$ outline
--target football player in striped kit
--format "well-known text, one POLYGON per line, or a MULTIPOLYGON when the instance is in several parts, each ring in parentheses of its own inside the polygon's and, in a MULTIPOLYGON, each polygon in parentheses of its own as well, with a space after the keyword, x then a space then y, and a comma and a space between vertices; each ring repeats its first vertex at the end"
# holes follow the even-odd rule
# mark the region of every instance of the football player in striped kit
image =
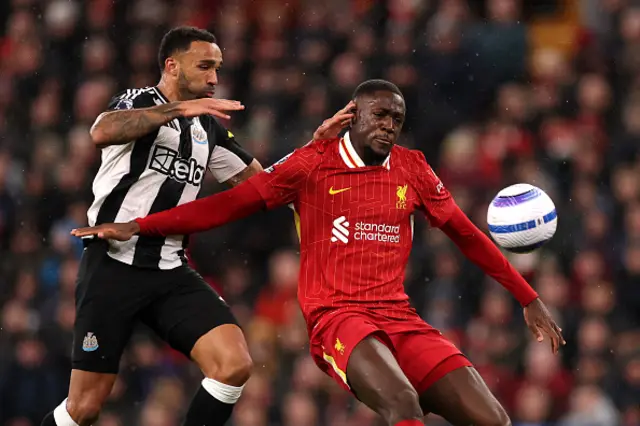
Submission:
MULTIPOLYGON (((222 426, 228 419, 250 374, 252 363, 243 334, 225 301, 188 265, 185 253, 187 238, 183 235, 139 237, 123 242, 86 238, 77 283, 72 368, 68 398, 43 419, 42 426, 86 426, 94 423, 114 384, 122 353, 137 322, 145 323, 173 347, 195 362, 206 375, 186 414, 184 426, 222 426)), ((88 223, 93 226, 115 221, 124 221, 166 210, 196 199, 207 168, 218 181, 234 186, 262 170, 260 164, 236 142, 232 133, 214 118, 229 118, 228 113, 245 109, 239 101, 213 99, 223 56, 214 36, 207 31, 191 27, 179 27, 167 32, 161 43, 158 58, 162 76, 158 86, 126 90, 113 98, 106 111, 97 118, 91 130, 92 139, 101 150, 102 163, 93 183, 94 201, 88 212, 88 223)), ((336 135, 351 116, 343 110, 317 128, 314 137, 336 135)))

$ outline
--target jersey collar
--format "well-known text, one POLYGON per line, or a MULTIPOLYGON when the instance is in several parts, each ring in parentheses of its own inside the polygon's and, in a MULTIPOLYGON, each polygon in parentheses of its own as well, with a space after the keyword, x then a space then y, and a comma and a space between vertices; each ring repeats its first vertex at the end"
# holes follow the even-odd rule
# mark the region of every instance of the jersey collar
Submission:
MULTIPOLYGON (((339 142, 339 153, 344 162, 348 168, 358 168, 366 166, 362 159, 358 155, 350 140, 349 131, 344 136, 339 142)), ((381 165, 390 170, 390 153, 381 165)))
POLYGON ((166 97, 157 86, 151 87, 163 103, 169 103, 169 101, 166 97))

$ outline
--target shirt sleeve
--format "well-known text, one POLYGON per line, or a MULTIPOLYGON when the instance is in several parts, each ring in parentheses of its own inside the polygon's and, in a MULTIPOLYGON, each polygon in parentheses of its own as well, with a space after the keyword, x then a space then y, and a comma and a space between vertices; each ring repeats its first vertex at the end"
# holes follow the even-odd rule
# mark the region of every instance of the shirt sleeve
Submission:
POLYGON ((124 110, 128 110, 140 108, 145 108, 155 106, 156 104, 152 95, 142 89, 128 89, 115 95, 110 101, 107 107, 106 111, 124 110))
POLYGON ((232 189, 180 205, 171 209, 152 214, 146 217, 134 219, 140 227, 139 234, 150 236, 186 235, 193 233, 205 231, 248 216, 258 211, 264 207, 264 202, 261 196, 252 185, 246 181, 232 189))
POLYGON ((307 182, 310 174, 315 167, 318 159, 313 149, 307 146, 292 152, 260 173, 248 179, 255 187, 261 195, 268 209, 272 209, 284 205, 292 203, 297 199, 299 192, 307 182))
POLYGON ((439 228, 443 226, 449 219, 457 206, 450 193, 440 180, 426 160, 423 153, 419 151, 414 151, 414 160, 413 168, 415 172, 414 177, 414 186, 417 193, 418 201, 418 208, 425 214, 432 226, 439 228))
POLYGON ((526 306, 538 297, 535 291, 508 261, 492 241, 481 231, 475 226, 459 207, 455 206, 450 218, 440 229, 456 244, 465 256, 512 293, 522 306, 526 306))
POLYGON ((253 161, 253 156, 243 149, 236 140, 232 132, 225 128, 214 119, 211 119, 216 145, 211 155, 208 165, 209 169, 218 182, 224 182, 241 172, 253 161))

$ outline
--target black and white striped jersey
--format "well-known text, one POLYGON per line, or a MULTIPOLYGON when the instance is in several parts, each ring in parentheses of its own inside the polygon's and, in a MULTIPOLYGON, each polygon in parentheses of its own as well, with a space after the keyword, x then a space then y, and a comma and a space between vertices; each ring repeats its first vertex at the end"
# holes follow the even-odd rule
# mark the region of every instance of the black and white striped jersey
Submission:
MULTIPOLYGON (((90 226, 111 222, 125 222, 154 213, 159 212, 196 199, 207 168, 219 182, 224 182, 246 168, 253 159, 235 140, 233 135, 212 117, 203 115, 192 119, 182 118, 175 119, 153 132, 127 144, 109 146, 102 149, 101 165, 93 183, 94 201, 88 211, 88 221, 90 226)), ((158 269, 172 269, 186 262, 184 252, 186 237, 178 235, 166 237, 137 236, 126 242, 110 241, 108 254, 116 260, 135 266, 158 269)), ((169 102, 157 87, 129 89, 116 95, 109 104, 108 110, 121 110, 150 107, 169 102)))

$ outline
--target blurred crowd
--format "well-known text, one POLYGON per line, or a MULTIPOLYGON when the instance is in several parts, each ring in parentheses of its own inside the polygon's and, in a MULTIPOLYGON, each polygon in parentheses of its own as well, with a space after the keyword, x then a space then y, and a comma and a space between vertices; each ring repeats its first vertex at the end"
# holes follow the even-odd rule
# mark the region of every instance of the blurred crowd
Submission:
MULTIPOLYGON (((553 242, 536 253, 509 257, 551 308, 568 341, 560 356, 552 356, 549 343, 535 344, 523 322, 521 309, 507 292, 467 262, 440 232, 418 222, 406 288, 422 318, 446 333, 470 358, 517 425, 604 426, 640 426, 640 4, 632 0, 545 1, 505 0, 467 1, 463 0, 4 0, 0 10, 0 425, 34 426, 66 396, 69 377, 75 279, 82 250, 80 242, 68 235, 71 228, 84 225, 99 154, 89 138, 88 128, 117 90, 157 84, 156 50, 163 32, 180 23, 207 28, 216 33, 225 56, 218 97, 241 100, 248 108, 224 123, 265 166, 308 141, 317 125, 347 103, 355 86, 366 78, 387 78, 404 91, 409 113, 401 144, 422 150, 465 211, 484 229, 488 202, 502 186, 522 181, 548 191, 559 209, 559 230, 553 242), (538 25, 549 15, 572 30, 564 45, 538 25), (569 7, 578 17, 557 18, 569 7)), ((256 367, 233 416, 233 426, 371 426, 379 424, 376 416, 322 375, 308 355, 305 327, 295 300, 298 268, 297 243, 291 213, 281 208, 193 238, 191 252, 199 271, 225 296, 244 327, 256 367)), ((135 334, 123 360, 119 378, 97 426, 177 426, 202 375, 194 366, 141 327, 135 334)), ((204 194, 223 189, 209 179, 204 194)), ((443 420, 429 417, 428 425, 441 425, 443 420)))

